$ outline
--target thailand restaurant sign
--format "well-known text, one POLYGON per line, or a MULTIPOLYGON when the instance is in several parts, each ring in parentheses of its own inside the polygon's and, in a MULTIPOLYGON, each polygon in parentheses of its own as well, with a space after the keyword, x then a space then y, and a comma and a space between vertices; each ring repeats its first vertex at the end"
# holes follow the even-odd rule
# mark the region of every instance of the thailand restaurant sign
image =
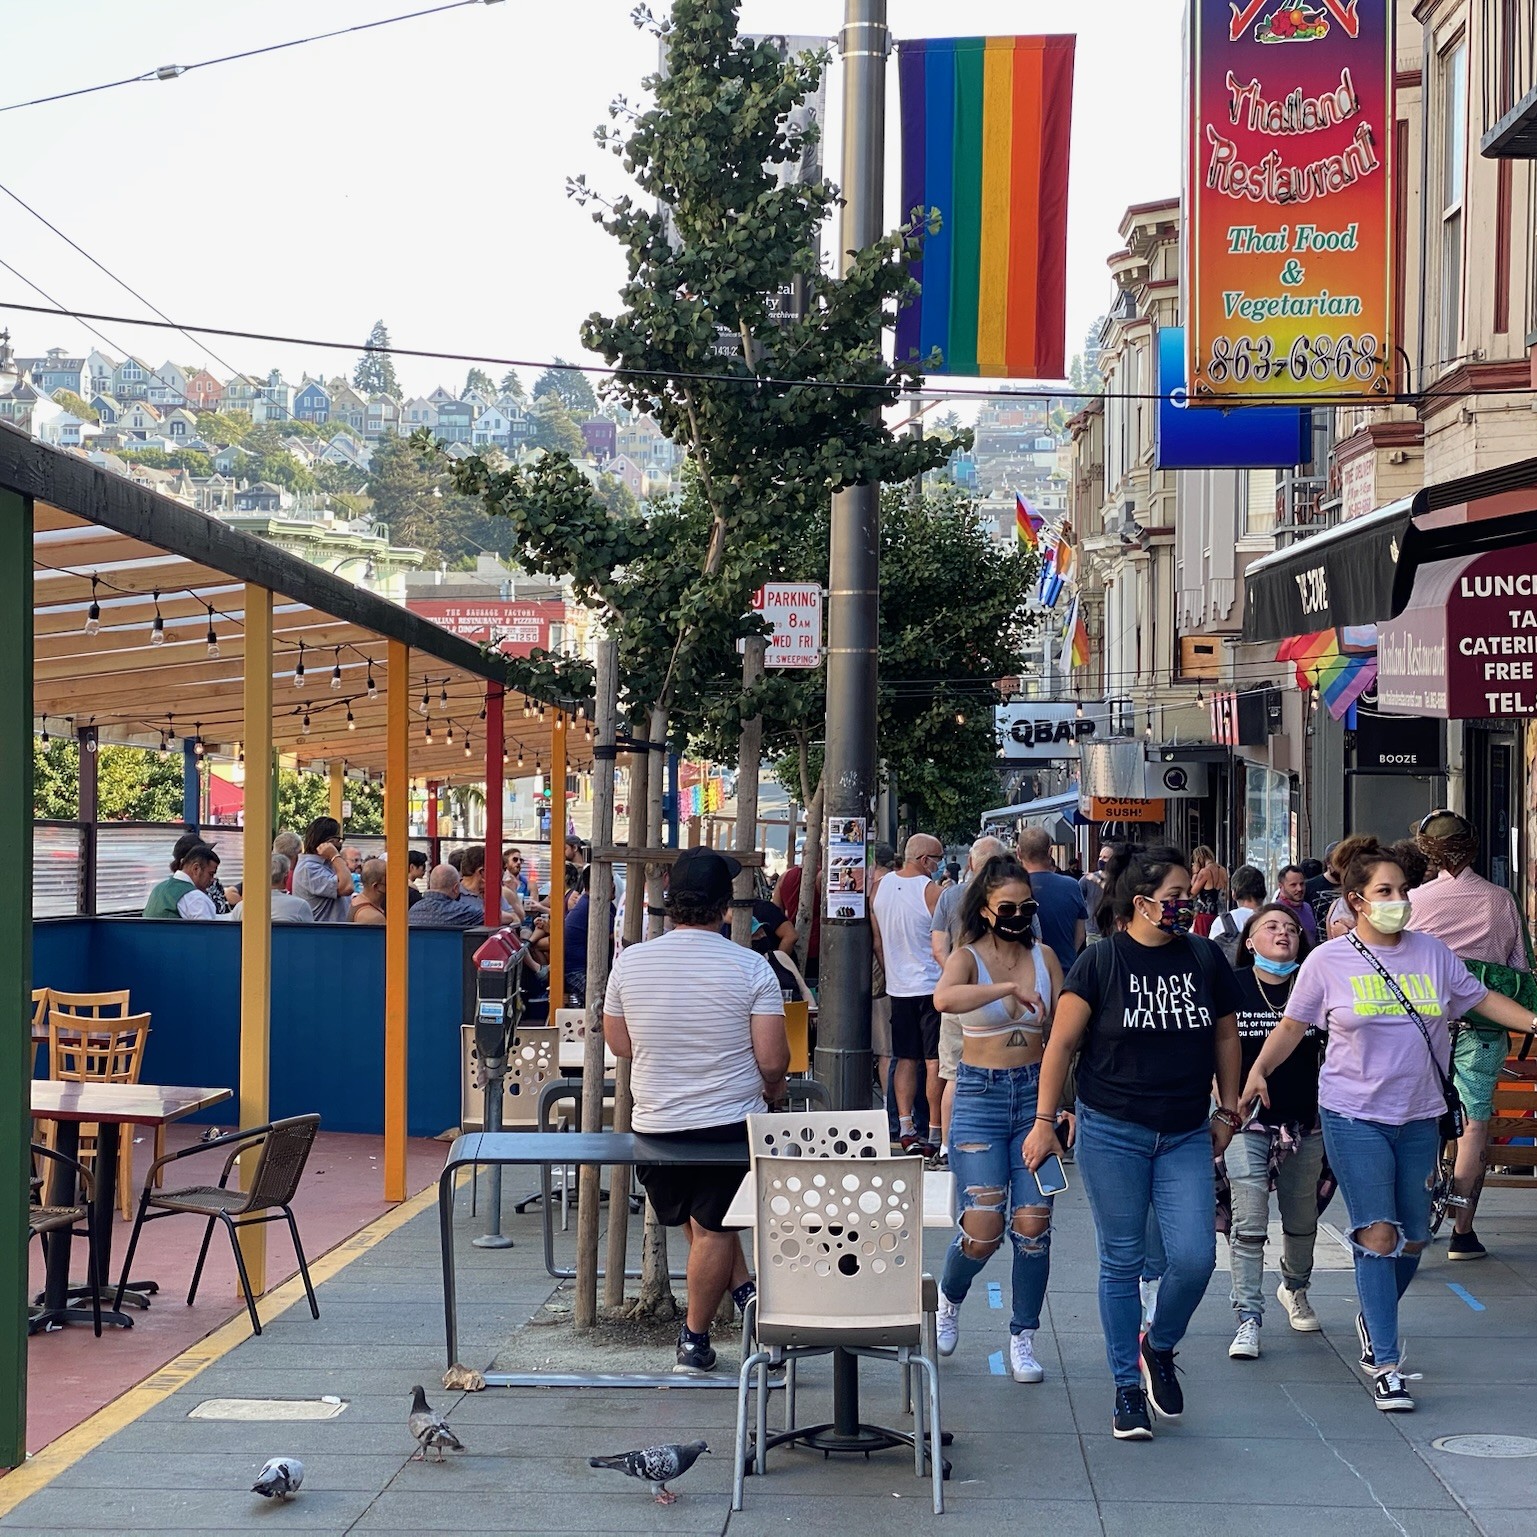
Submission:
POLYGON ((1185 300, 1190 400, 1192 405, 1390 394, 1392 374, 1394 63, 1391 0, 1191 0, 1188 28, 1185 300))
POLYGON ((1523 545, 1423 566, 1417 571, 1412 599, 1400 617, 1378 627, 1378 707, 1387 713, 1459 719, 1537 715, 1537 546, 1523 545))

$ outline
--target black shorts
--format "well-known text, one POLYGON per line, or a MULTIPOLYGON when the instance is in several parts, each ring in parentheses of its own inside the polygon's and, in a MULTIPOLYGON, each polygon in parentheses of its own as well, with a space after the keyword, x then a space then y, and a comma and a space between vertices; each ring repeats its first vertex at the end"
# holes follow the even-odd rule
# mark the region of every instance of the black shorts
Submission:
POLYGON ((935 1010, 932 995, 912 996, 891 995, 890 1022, 892 1056, 897 1060, 938 1061, 941 1024, 939 1013, 935 1010))
MULTIPOLYGON (((636 1175, 663 1226, 678 1227, 691 1219, 707 1230, 725 1231, 725 1216, 749 1168, 745 1159, 740 1165, 703 1164, 699 1165, 636 1165, 636 1175)), ((747 1127, 744 1121, 725 1125, 652 1134, 658 1138, 678 1142, 740 1142, 746 1152, 747 1127)))

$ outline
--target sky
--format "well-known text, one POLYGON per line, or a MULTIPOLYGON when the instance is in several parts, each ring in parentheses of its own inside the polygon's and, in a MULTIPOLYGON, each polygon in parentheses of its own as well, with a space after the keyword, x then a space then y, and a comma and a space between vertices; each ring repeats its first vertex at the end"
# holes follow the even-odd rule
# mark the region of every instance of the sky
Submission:
MULTIPOLYGON (((373 322, 384 318, 395 345, 540 362, 557 355, 584 361, 577 328, 592 310, 612 311, 623 270, 617 246, 564 194, 567 176, 582 173, 608 194, 627 190, 622 168, 592 140, 615 95, 636 99, 656 62, 656 40, 630 24, 633 0, 500 0, 272 54, 0 115, 9 149, 0 181, 176 321, 350 343, 348 352, 210 337, 201 349, 182 335, 103 321, 104 342, 76 321, 5 311, 3 301, 42 302, 19 278, 0 268, 0 316, 22 356, 57 346, 206 364, 215 372, 348 373, 373 322)), ((1182 0, 889 0, 896 37, 1062 32, 1079 25, 1070 191, 1068 356, 1113 294, 1106 266, 1125 207, 1179 192, 1182 0)), ((8 9, 0 75, 0 105, 416 10, 424 0, 266 0, 259 5, 199 0, 79 0, 8 9)), ((144 316, 143 306, 11 200, 0 194, 0 256, 69 309, 144 316)), ((842 19, 840 0, 742 0, 742 30, 832 35, 842 19)), ((467 364, 397 359, 406 394, 462 385, 467 364)), ((887 224, 897 219, 896 70, 889 73, 887 224)), ((836 181, 840 106, 835 65, 826 157, 836 181)))

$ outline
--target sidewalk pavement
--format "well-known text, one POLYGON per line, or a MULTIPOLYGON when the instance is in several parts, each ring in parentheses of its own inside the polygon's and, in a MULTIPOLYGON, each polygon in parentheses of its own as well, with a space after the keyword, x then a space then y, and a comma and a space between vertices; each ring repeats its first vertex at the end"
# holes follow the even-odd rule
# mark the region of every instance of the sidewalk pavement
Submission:
MULTIPOLYGON (((1026 1387, 1001 1374, 1007 1331, 1007 1257, 995 1259, 963 1309, 959 1352, 941 1367, 945 1427, 955 1433, 944 1517, 935 1517, 908 1454, 828 1461, 802 1450, 772 1454, 767 1478, 749 1478, 744 1512, 728 1510, 735 1395, 727 1391, 442 1390, 442 1308, 435 1210, 426 1207, 323 1283, 318 1323, 299 1302, 67 1467, 0 1519, 0 1533, 324 1532, 329 1533, 625 1533, 964 1532, 973 1537, 1029 1531, 1064 1537, 1230 1537, 1234 1531, 1332 1537, 1525 1537, 1537 1530, 1537 1459, 1456 1456, 1435 1447, 1442 1436, 1529 1434, 1537 1301, 1537 1191, 1490 1191, 1478 1227, 1493 1257, 1476 1265, 1448 1263, 1438 1244, 1406 1299, 1405 1332, 1420 1410, 1392 1417, 1374 1410, 1357 1369, 1351 1273, 1335 1240, 1322 1234, 1314 1298, 1325 1332, 1299 1336, 1272 1304, 1259 1362, 1232 1362, 1225 1356, 1233 1320, 1220 1267, 1180 1353, 1188 1412, 1149 1443, 1116 1443, 1108 1433, 1112 1395, 1098 1327, 1092 1230, 1079 1188, 1058 1205, 1049 1309, 1036 1345, 1048 1379, 1026 1387), (641 1484, 587 1466, 587 1456, 700 1437, 713 1448, 680 1483, 678 1505, 658 1507, 641 1484), (249 1423, 187 1418, 196 1405, 217 1397, 317 1398, 331 1393, 347 1403, 339 1417, 320 1423, 249 1423), (469 1448, 440 1466, 413 1462, 405 1422, 411 1385, 422 1382, 469 1448), (246 1492, 263 1459, 296 1454, 306 1465, 303 1491, 285 1506, 246 1492)), ((482 1367, 553 1290, 540 1262, 537 1216, 514 1217, 509 1179, 506 1228, 518 1241, 511 1251, 474 1250, 467 1241, 485 1225, 459 1200, 461 1359, 482 1367)), ((863 1414, 901 1425, 896 1369, 863 1363, 863 1414)), ((828 1401, 827 1364, 803 1372, 802 1419, 819 1418, 828 1401)), ((930 1268, 938 1268, 945 1235, 931 1232, 930 1268)))

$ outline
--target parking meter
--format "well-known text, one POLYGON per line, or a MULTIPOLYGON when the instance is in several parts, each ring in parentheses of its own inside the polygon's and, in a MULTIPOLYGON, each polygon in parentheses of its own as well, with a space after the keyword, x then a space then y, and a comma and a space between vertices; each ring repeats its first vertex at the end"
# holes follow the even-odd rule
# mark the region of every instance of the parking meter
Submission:
MULTIPOLYGON (((474 1033, 484 1081, 483 1127, 487 1133, 501 1131, 504 1087, 511 1043, 523 1013, 522 983, 524 942, 516 930, 507 926, 492 932, 473 953, 475 993, 474 1033)), ((488 1232, 473 1240, 474 1245, 483 1248, 511 1248, 512 1240, 501 1233, 501 1166, 493 1165, 490 1171, 488 1232)))

